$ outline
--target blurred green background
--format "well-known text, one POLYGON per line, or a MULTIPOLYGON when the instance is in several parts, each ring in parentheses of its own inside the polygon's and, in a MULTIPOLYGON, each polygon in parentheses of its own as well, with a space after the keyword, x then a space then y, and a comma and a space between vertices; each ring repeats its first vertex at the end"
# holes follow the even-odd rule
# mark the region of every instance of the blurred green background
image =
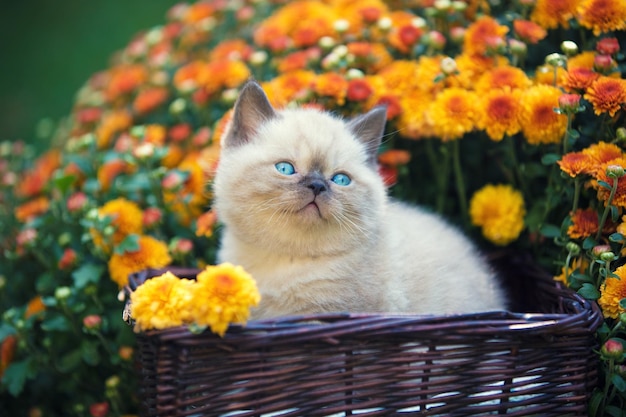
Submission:
POLYGON ((69 113, 76 92, 93 73, 106 68, 113 53, 125 47, 135 34, 164 23, 167 10, 178 2, 174 0, 28 0, 20 1, 2 0, 0 7, 0 141, 21 139, 42 149, 46 144, 37 139, 36 130, 37 123, 44 118, 58 119, 69 113))

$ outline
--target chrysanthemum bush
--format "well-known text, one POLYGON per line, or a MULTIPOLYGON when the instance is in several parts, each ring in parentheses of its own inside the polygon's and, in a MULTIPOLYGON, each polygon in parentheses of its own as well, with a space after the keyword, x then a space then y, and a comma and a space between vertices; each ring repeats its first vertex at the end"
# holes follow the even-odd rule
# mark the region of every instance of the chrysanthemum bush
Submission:
MULTIPOLYGON (((621 415, 626 399, 625 318, 626 271, 622 265, 626 250, 626 148, 624 63, 626 4, 621 0, 520 0, 511 2, 423 0, 227 1, 214 0, 173 6, 163 24, 140 34, 115 56, 110 67, 92 76, 77 95, 73 111, 60 125, 48 150, 39 156, 21 142, 4 142, 0 147, 0 245, 4 253, 0 265, 1 355, 0 415, 99 416, 131 414, 136 411, 133 328, 123 323, 120 291, 131 272, 174 264, 201 268, 214 263, 219 231, 219 214, 211 210, 211 177, 219 158, 219 141, 240 86, 252 76, 261 82, 274 106, 314 105, 347 117, 386 104, 389 124, 380 156, 380 171, 394 196, 430 207, 461 226, 488 250, 506 248, 511 253, 527 252, 557 279, 600 305, 606 320, 598 334, 601 381, 590 400, 590 415, 621 415)), ((245 307, 218 317, 214 308, 196 316, 162 315, 176 303, 200 307, 188 291, 192 285, 216 305, 227 299, 234 306, 258 302, 249 286, 237 284, 244 273, 228 265, 217 282, 202 278, 193 284, 166 274, 149 285, 133 305, 137 330, 201 321, 222 335, 230 322, 246 321, 245 307)))

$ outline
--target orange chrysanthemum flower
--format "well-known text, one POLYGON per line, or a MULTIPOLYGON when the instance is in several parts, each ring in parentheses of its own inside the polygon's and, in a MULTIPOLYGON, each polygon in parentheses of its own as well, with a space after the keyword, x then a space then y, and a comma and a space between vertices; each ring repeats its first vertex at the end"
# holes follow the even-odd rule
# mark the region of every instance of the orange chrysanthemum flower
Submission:
POLYGON ((394 166, 405 165, 411 160, 411 153, 405 150, 395 149, 391 149, 382 153, 378 156, 378 160, 381 164, 390 166, 394 166))
POLYGON ((582 174, 594 174, 596 163, 593 158, 583 152, 571 152, 562 156, 561 160, 557 162, 561 170, 566 173, 571 177, 576 177, 582 174))
POLYGON ((32 168, 25 173, 16 186, 15 192, 17 196, 24 197, 32 197, 42 192, 47 183, 56 169, 60 167, 61 163, 61 154, 58 150, 54 149, 48 151, 36 160, 32 168))
POLYGON ((242 60, 246 61, 255 50, 244 40, 240 39, 231 39, 229 40, 225 40, 221 42, 210 51, 209 58, 210 61, 227 60, 242 60))
POLYGON ((560 83, 566 90, 574 92, 582 92, 589 88, 594 81, 599 77, 598 73, 590 69, 582 67, 575 67, 569 69, 560 80, 560 83))
POLYGON ((24 314, 24 318, 27 319, 33 316, 39 315, 40 313, 44 312, 46 308, 42 297, 38 295, 34 297, 28 302, 27 307, 24 314))
POLYGON ((463 52, 472 55, 486 55, 490 48, 500 42, 505 45, 505 36, 508 31, 507 27, 499 24, 494 18, 487 16, 482 16, 470 25, 466 32, 463 45, 463 52))
POLYGON ((466 133, 470 132, 474 129, 477 116, 475 105, 477 98, 476 94, 461 88, 453 87, 441 92, 430 106, 427 112, 427 118, 432 127, 433 133, 444 141, 459 139, 466 133))
POLYGON ((197 88, 203 80, 210 76, 208 69, 203 61, 193 61, 178 69, 174 75, 173 82, 174 86, 179 90, 186 91, 190 91, 197 88))
POLYGON ((578 4, 580 3, 580 0, 537 0, 530 17, 532 21, 547 29, 553 29, 560 26, 565 28, 569 28, 569 21, 574 18, 578 4))
POLYGON ((209 17, 213 16, 215 12, 215 7, 209 2, 204 1, 189 6, 185 13, 182 17, 183 21, 187 23, 196 23, 200 22, 209 17))
POLYGON ((100 124, 96 130, 97 145, 99 149, 103 149, 109 146, 114 136, 127 129, 132 125, 133 120, 131 115, 125 110, 118 110, 104 116, 100 124))
POLYGON ((476 91, 486 92, 495 89, 509 88, 510 89, 518 89, 530 87, 532 83, 525 73, 521 69, 506 65, 508 66, 500 66, 490 70, 483 74, 476 83, 476 91))
POLYGON ((196 221, 196 236, 201 236, 209 238, 214 235, 213 234, 214 227, 217 222, 217 214, 215 210, 209 210, 198 217, 196 221))
POLYGON ((241 61, 223 60, 219 61, 212 61, 208 63, 206 67, 208 76, 204 80, 200 80, 200 84, 204 87, 207 93, 212 94, 224 88, 234 88, 239 86, 249 79, 251 73, 248 67, 241 61))
POLYGON ((138 114, 145 114, 150 112, 154 110, 158 107, 165 102, 169 95, 169 93, 167 89, 163 87, 153 87, 140 91, 133 102, 133 107, 138 114))
POLYGON ((145 66, 137 64, 131 65, 123 65, 110 69, 110 79, 107 85, 105 93, 108 100, 113 101, 123 95, 128 94, 134 91, 148 79, 148 72, 145 66))
MULTIPOLYGON (((626 170, 626 157, 621 157, 616 159, 610 160, 598 166, 595 173, 595 178, 600 181, 613 185, 614 179, 610 177, 606 170, 611 166, 618 166, 626 170)), ((619 178, 618 177, 616 191, 612 203, 614 205, 622 208, 626 208, 626 176, 623 176, 619 178)), ((610 196, 611 191, 605 187, 601 186, 598 182, 594 182, 593 184, 597 190, 598 199, 606 203, 610 196)))
POLYGON ((121 159, 113 159, 103 164, 98 170, 97 175, 98 181, 102 190, 104 191, 108 191, 116 178, 120 175, 125 174, 129 174, 134 172, 135 168, 127 162, 121 159))
POLYGON ((521 110, 519 90, 508 91, 506 90, 491 90, 480 98, 480 110, 478 114, 477 125, 478 128, 486 131, 487 135, 494 141, 499 141, 503 139, 505 135, 510 136, 514 135, 521 130, 520 120, 521 110))
POLYGON ((40 196, 20 205, 15 208, 15 216, 18 221, 24 223, 35 218, 44 213, 48 211, 49 206, 50 202, 48 198, 44 196, 40 196))
POLYGON ((318 74, 313 83, 313 89, 316 94, 322 97, 329 97, 335 100, 341 107, 345 102, 345 98, 348 85, 348 81, 341 75, 333 72, 318 74))
POLYGON ((352 65, 354 68, 358 68, 371 73, 375 73, 387 67, 393 62, 393 58, 389 53, 386 46, 381 43, 357 42, 351 42, 346 45, 348 49, 348 53, 352 55, 355 59, 352 65))
POLYGON ((626 29, 626 3, 622 0, 582 0, 577 10, 579 15, 578 20, 582 26, 593 30, 594 35, 598 36, 602 33, 624 30, 626 29))
POLYGON ((535 44, 547 36, 547 31, 542 27, 531 21, 517 19, 513 21, 513 27, 516 34, 522 41, 527 42, 531 44, 535 44))
POLYGON ((169 265, 172 260, 169 254, 167 244, 150 236, 140 236, 138 240, 139 247, 136 251, 120 253, 113 253, 108 263, 109 272, 111 279, 121 287, 125 286, 128 282, 128 276, 133 273, 150 268, 161 268, 169 265))
POLYGON ((469 55, 466 53, 462 53, 455 58, 455 59, 459 73, 453 77, 450 77, 456 82, 452 84, 468 89, 474 89, 477 81, 487 72, 493 69, 500 67, 508 66, 508 62, 504 56, 489 57, 480 55, 469 55))
POLYGON ((272 104, 277 107, 283 107, 291 102, 306 99, 311 92, 310 88, 316 76, 315 72, 301 70, 291 72, 277 76, 270 81, 261 84, 269 99, 272 104))
POLYGON ((621 148, 615 144, 603 142, 599 142, 594 144, 593 144, 582 150, 582 153, 587 156, 590 157, 594 164, 593 169, 593 173, 598 169, 600 165, 604 164, 610 161, 622 158, 624 154, 621 148))
POLYGON ((565 133, 567 124, 567 119, 564 115, 558 114, 553 109, 558 107, 558 100, 562 93, 558 88, 546 85, 537 85, 525 90, 522 95, 521 104, 523 109, 521 115, 522 131, 528 143, 533 144, 542 144, 559 143, 562 139, 565 133))
POLYGON ((596 234, 599 226, 599 220, 597 211, 591 208, 586 209, 579 209, 572 213, 571 218, 572 223, 568 228, 567 233, 570 238, 575 239, 583 239, 596 234))
POLYGON ((599 115, 603 113, 608 113, 612 118, 626 103, 626 80, 613 78, 604 76, 601 76, 591 84, 584 96, 593 106, 595 114, 599 115))
POLYGON ((540 65, 536 70, 534 76, 534 80, 536 84, 540 84, 549 85, 553 86, 558 84, 559 80, 560 80, 565 76, 566 70, 562 67, 555 67, 548 65, 540 65))
POLYGON ((110 253, 114 245, 118 244, 124 240, 129 234, 140 234, 143 229, 143 214, 141 209, 136 203, 122 198, 111 200, 98 209, 98 215, 101 217, 111 217, 111 224, 114 228, 114 233, 110 238, 103 235, 102 231, 94 229, 90 229, 90 233, 94 241, 95 245, 106 253, 110 253))
POLYGON ((599 304, 605 317, 614 319, 619 317, 620 314, 626 312, 620 305, 620 301, 626 297, 626 266, 622 266, 617 268, 614 272, 619 278, 612 277, 608 277, 605 282, 600 288, 601 296, 598 300, 598 304, 599 304))
POLYGON ((417 91, 409 94, 399 96, 400 105, 402 109, 397 121, 398 129, 404 137, 415 139, 432 136, 433 134, 431 122, 427 116, 427 112, 433 97, 429 92, 417 91))
POLYGON ((579 54, 568 58, 567 61, 567 67, 569 71, 575 68, 585 68, 593 71, 594 66, 594 62, 596 54, 594 51, 584 51, 579 54))

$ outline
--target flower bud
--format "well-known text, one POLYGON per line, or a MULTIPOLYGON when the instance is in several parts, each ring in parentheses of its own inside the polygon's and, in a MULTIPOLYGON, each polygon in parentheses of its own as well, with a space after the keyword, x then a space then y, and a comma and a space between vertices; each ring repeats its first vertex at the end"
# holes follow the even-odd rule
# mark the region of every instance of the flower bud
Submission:
POLYGON ((378 28, 383 31, 387 31, 391 29, 393 25, 393 24, 392 20, 388 17, 384 17, 380 19, 379 19, 377 23, 378 28))
POLYGON ((566 244, 566 248, 569 253, 574 256, 576 256, 581 253, 581 249, 579 245, 573 242, 569 242, 566 244))
POLYGON ((578 52, 578 46, 575 42, 571 41, 563 41, 560 46, 562 51, 566 56, 570 57, 576 55, 578 52))
POLYGON ((162 181, 162 185, 165 190, 172 191, 177 189, 183 185, 185 178, 180 172, 176 171, 169 171, 165 176, 162 181))
POLYGON ((466 31, 465 27, 457 26, 450 29, 450 37, 453 42, 458 44, 462 43, 465 37, 466 31))
POLYGON ((127 361, 132 359, 134 351, 132 347, 128 346, 121 346, 118 351, 118 354, 122 360, 126 360, 127 361))
POLYGON ((623 167, 622 166, 613 164, 614 165, 611 165, 607 166, 606 171, 607 176, 611 178, 620 178, 624 176, 625 175, 625 171, 623 167))
POLYGON ((159 208, 153 207, 147 207, 143 212, 142 220, 143 226, 147 229, 149 229, 160 223, 162 216, 162 212, 159 208))
POLYGON ((342 33, 346 32, 349 29, 350 25, 349 21, 345 19, 338 19, 340 20, 336 20, 333 24, 333 27, 337 32, 342 33))
POLYGON ((564 67, 566 63, 566 57, 560 54, 556 53, 553 53, 548 55, 545 59, 545 63, 551 66, 556 67, 564 67))
POLYGON ((67 208, 70 213, 75 213, 80 211, 87 206, 88 199, 85 193, 79 191, 69 196, 67 202, 66 201, 67 208))
POLYGON ((60 301, 69 298, 71 294, 71 288, 67 287, 68 286, 64 286, 62 287, 58 287, 55 291, 54 295, 56 299, 60 301))
POLYGON ((604 38, 598 41, 596 45, 596 50, 599 54, 608 55, 614 55, 620 50, 620 46, 618 40, 614 36, 610 38, 604 38))
POLYGON ((367 23, 372 23, 376 22, 380 18, 382 11, 380 8, 376 7, 363 7, 358 11, 361 16, 362 19, 367 23))
POLYGON ((600 255, 600 260, 604 261, 605 262, 611 262, 617 259, 616 255, 612 251, 608 251, 603 253, 600 255))
POLYGON ((580 111, 580 104, 581 96, 577 94, 562 94, 558 99, 560 111, 565 114, 574 114, 580 111))
POLYGON ((610 252, 612 248, 608 245, 597 245, 592 248, 592 249, 591 253, 594 257, 599 259, 602 254, 606 252, 610 252))
POLYGON ((177 98, 170 104, 169 109, 170 113, 176 115, 178 115, 184 112, 187 107, 187 102, 182 98, 177 98))
POLYGON ((616 137, 618 141, 626 141, 626 128, 624 127, 620 127, 616 129, 616 137))
POLYGON ((115 375, 114 375, 105 380, 105 384, 106 388, 114 388, 118 387, 121 381, 119 376, 115 375))
POLYGON ((155 147, 152 143, 148 142, 146 142, 137 146, 133 151, 133 156, 139 160, 145 160, 153 156, 155 151, 155 147))
POLYGON ((102 318, 98 315, 94 314, 93 315, 89 315, 84 317, 83 320, 83 325, 85 329, 90 330, 96 330, 100 328, 102 322, 102 318))
POLYGON ((624 348, 622 344, 619 340, 614 339, 610 339, 605 342, 601 348, 601 355, 606 359, 613 359, 620 360, 624 352, 624 348))
POLYGON ((441 11, 446 11, 450 9, 451 7, 451 1, 449 0, 435 0, 434 5, 433 5, 436 10, 441 11))
POLYGON ((615 68, 616 64, 612 57, 608 55, 599 54, 594 57, 594 69, 600 72, 605 74, 610 72, 615 68))
POLYGON ((89 411, 91 416, 94 417, 106 417, 109 411, 109 403, 107 402, 102 402, 98 403, 94 403, 89 406, 89 411))
POLYGON ((458 73, 458 69, 456 61, 452 58, 450 57, 446 57, 441 60, 440 64, 440 68, 444 75, 453 75, 457 73, 458 73))
POLYGON ((268 55, 266 51, 254 51, 250 56, 249 60, 250 64, 254 66, 258 66, 262 65, 267 62, 268 58, 268 55))
POLYGON ((76 251, 70 248, 66 248, 57 265, 59 269, 64 270, 68 270, 72 268, 77 262, 78 257, 76 251))
POLYGON ((527 47, 526 43, 523 42, 516 39, 509 39, 508 44, 510 50, 513 55, 520 57, 522 57, 526 55, 528 51, 528 47, 527 47))
POLYGON ((189 254, 193 251, 193 243, 190 239, 182 238, 174 238, 170 243, 169 248, 171 253, 174 258, 179 259, 183 258, 189 254))
POLYGON ((430 31, 424 36, 426 45, 427 45, 438 50, 442 50, 445 46, 446 40, 445 36, 440 32, 436 31, 430 31))

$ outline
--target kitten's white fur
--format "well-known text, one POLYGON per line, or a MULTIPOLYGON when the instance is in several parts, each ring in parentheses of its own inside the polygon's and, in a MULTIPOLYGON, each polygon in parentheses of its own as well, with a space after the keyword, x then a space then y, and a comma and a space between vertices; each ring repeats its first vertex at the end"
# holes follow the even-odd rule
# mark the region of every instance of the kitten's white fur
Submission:
POLYGON ((224 227, 218 261, 242 265, 256 280, 262 296, 260 306, 251 311, 254 319, 287 315, 342 311, 359 312, 408 312, 424 314, 462 313, 506 309, 505 299, 492 272, 469 240, 438 217, 423 210, 387 200, 385 187, 376 169, 376 152, 384 130, 385 108, 378 108, 347 123, 327 113, 311 109, 273 110, 259 84, 248 82, 236 102, 233 120, 223 139, 221 158, 214 182, 215 208, 224 227), (278 173, 275 164, 283 161, 293 164, 296 171, 292 176, 278 173), (330 180, 337 173, 346 173, 353 181, 347 186, 337 185, 330 180), (327 189, 316 196, 312 182, 327 189))

